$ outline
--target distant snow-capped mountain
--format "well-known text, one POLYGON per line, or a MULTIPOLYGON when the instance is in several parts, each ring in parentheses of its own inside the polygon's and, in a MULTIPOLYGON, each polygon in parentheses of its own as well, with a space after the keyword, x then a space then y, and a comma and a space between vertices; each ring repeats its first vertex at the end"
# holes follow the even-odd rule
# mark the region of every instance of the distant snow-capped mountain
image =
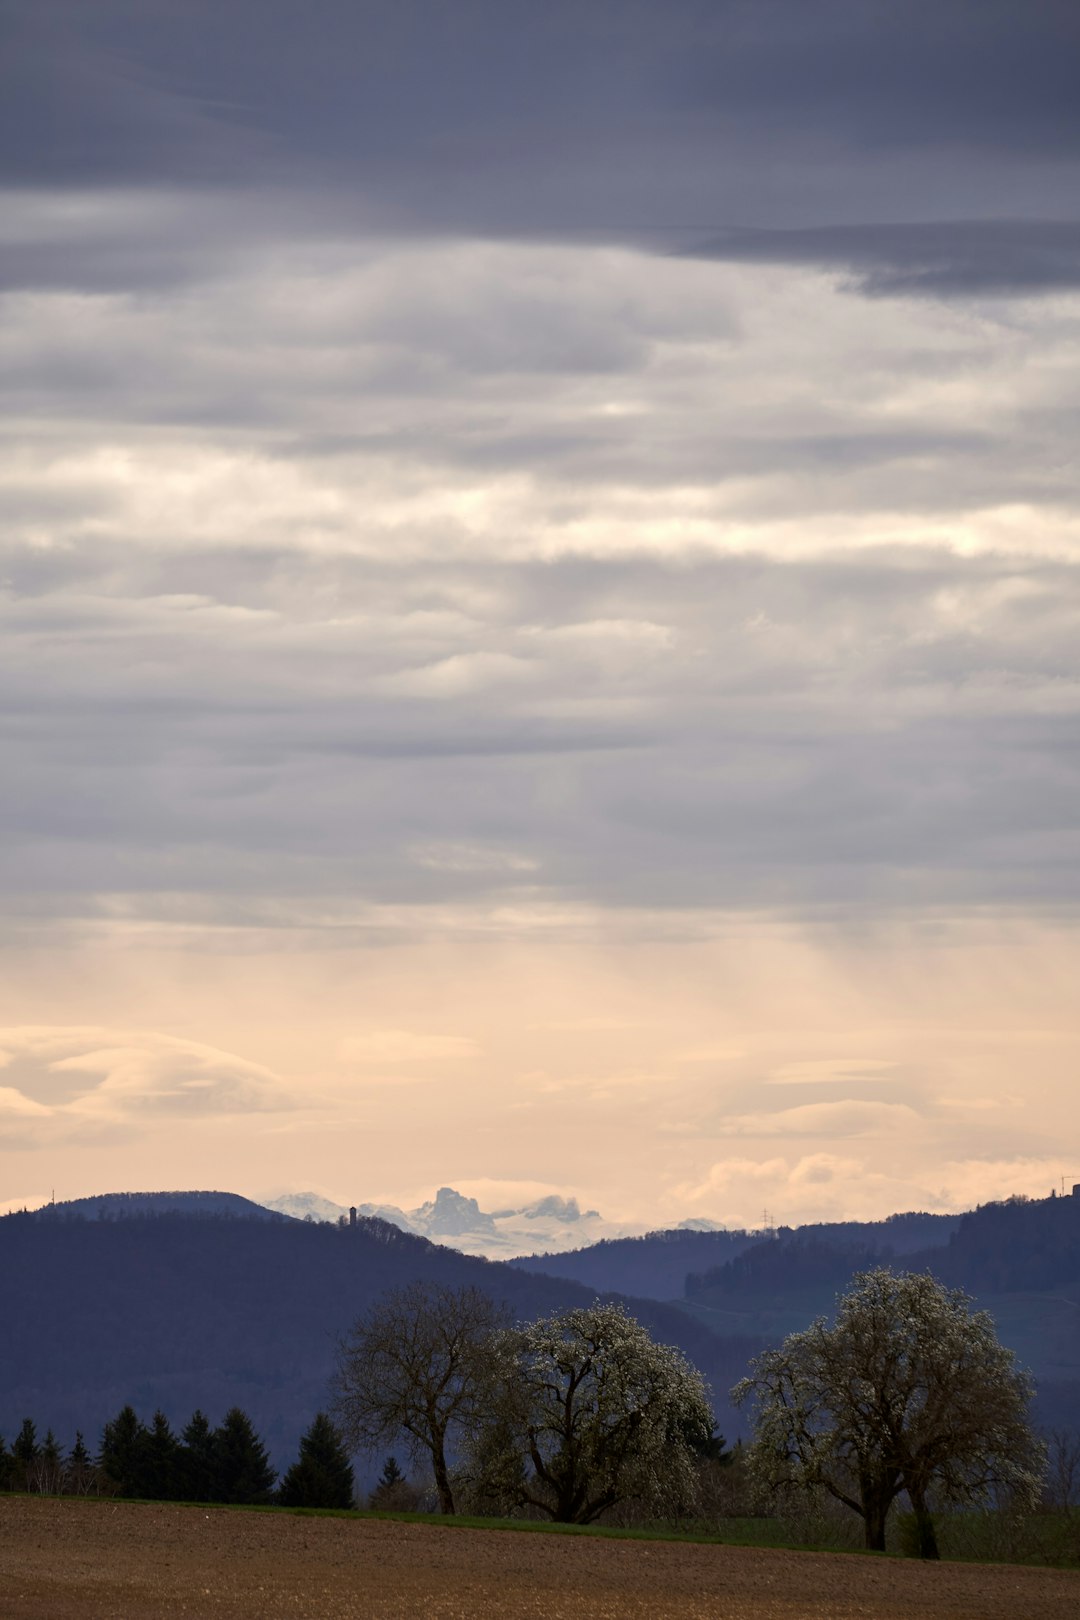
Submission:
MULTIPOLYGON (((494 1259, 511 1259, 522 1255, 566 1252, 590 1245, 602 1239, 638 1235, 646 1227, 607 1222, 594 1208, 582 1212, 576 1198, 548 1195, 521 1207, 484 1212, 477 1201, 449 1187, 441 1187, 434 1198, 407 1212, 393 1205, 362 1203, 356 1206, 358 1215, 380 1218, 401 1228, 462 1252, 494 1259)), ((349 1209, 315 1192, 287 1194, 264 1201, 266 1208, 302 1219, 335 1220, 347 1215, 349 1209)))
POLYGON ((279 1197, 259 1200, 264 1208, 302 1220, 336 1222, 340 1216, 349 1212, 333 1201, 315 1192, 288 1193, 279 1197))

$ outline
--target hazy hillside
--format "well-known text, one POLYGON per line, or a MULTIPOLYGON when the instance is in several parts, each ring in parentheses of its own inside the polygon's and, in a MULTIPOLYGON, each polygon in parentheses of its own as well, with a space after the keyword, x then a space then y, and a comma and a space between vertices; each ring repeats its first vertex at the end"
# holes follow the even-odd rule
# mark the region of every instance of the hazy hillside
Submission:
POLYGON ((711 1273, 764 1242, 809 1241, 836 1246, 861 1246, 883 1255, 904 1256, 928 1247, 944 1245, 960 1226, 961 1216, 912 1213, 895 1215, 883 1221, 816 1224, 794 1229, 782 1228, 769 1239, 762 1232, 665 1230, 638 1237, 607 1241, 565 1255, 534 1255, 513 1262, 516 1266, 531 1272, 570 1278, 601 1290, 611 1289, 657 1300, 680 1300, 687 1291, 687 1278, 711 1273))
POLYGON ((685 1309, 716 1333, 777 1338, 806 1326, 816 1315, 829 1314, 854 1273, 873 1264, 889 1263, 932 1273, 948 1285, 961 1288, 993 1316, 1001 1339, 1038 1378, 1041 1421, 1051 1425, 1080 1426, 1080 1197, 987 1204, 959 1219, 946 1244, 898 1254, 869 1242, 831 1243, 820 1235, 829 1228, 807 1229, 756 1243, 721 1266, 689 1277, 685 1309))
POLYGON ((757 1241, 721 1265, 687 1276, 686 1296, 698 1306, 735 1307, 792 1291, 835 1290, 844 1286, 852 1274, 872 1264, 898 1262, 910 1270, 930 1270, 943 1281, 978 1296, 1075 1289, 1080 1279, 1080 1198, 1051 1198, 1037 1201, 1018 1200, 986 1205, 957 1219, 945 1243, 904 1250, 887 1241, 895 1222, 869 1227, 809 1227, 757 1241), (833 1234, 857 1232, 857 1240, 838 1239, 833 1234))
POLYGON ((512 1261, 513 1267, 536 1275, 557 1276, 577 1281, 593 1289, 618 1291, 665 1302, 682 1298, 687 1273, 728 1260, 760 1240, 760 1234, 741 1231, 706 1232, 674 1229, 634 1237, 606 1240, 567 1254, 535 1254, 512 1261))
MULTIPOLYGON (((326 1399, 337 1337, 386 1288, 422 1277, 450 1285, 475 1284, 508 1304, 515 1317, 526 1318, 593 1299, 594 1290, 465 1256, 371 1219, 353 1229, 295 1221, 164 1214, 88 1220, 54 1209, 0 1218, 0 1277, 3 1281, 4 1331, 0 1338, 0 1432, 8 1437, 27 1414, 69 1443, 77 1425, 95 1442, 102 1422, 129 1400, 148 1418, 158 1405, 177 1423, 201 1405, 215 1422, 232 1403, 247 1408, 279 1465, 290 1462, 299 1434, 326 1399)), ((709 1378, 717 1395, 721 1425, 733 1431, 725 1394, 758 1346, 721 1343, 708 1329, 672 1307, 632 1300, 629 1306, 660 1340, 679 1344, 709 1378)))

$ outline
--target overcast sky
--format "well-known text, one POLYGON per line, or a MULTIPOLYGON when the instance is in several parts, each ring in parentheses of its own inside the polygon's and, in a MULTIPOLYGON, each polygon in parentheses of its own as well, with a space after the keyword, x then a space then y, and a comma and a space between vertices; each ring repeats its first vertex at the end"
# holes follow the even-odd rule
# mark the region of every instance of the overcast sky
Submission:
POLYGON ((0 0, 0 893, 0 1204, 128 1188, 216 1185, 251 1194, 313 1187, 343 1201, 417 1202, 447 1181, 497 1206, 521 1191, 569 1191, 613 1216, 659 1224, 698 1214, 737 1224, 952 1207, 1080 1179, 1077 916, 1080 905, 1080 8, 1066 0, 0 0))

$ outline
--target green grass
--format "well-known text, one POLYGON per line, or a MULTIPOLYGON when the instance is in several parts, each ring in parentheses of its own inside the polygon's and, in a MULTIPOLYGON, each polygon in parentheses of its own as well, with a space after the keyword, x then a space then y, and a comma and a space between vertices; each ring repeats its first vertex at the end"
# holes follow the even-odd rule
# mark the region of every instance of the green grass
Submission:
MULTIPOLYGON (((676 1527, 660 1524, 631 1527, 596 1524, 588 1525, 566 1524, 543 1520, 364 1509, 286 1507, 276 1504, 231 1504, 87 1495, 49 1497, 48 1500, 97 1503, 104 1507, 120 1504, 143 1507, 189 1508, 239 1513, 278 1514, 312 1518, 383 1521, 426 1525, 448 1529, 476 1529, 640 1541, 679 1542, 710 1545, 732 1545, 827 1551, 846 1550, 823 1542, 815 1544, 792 1540, 789 1526, 778 1520, 758 1519, 725 1519, 723 1531, 700 1526, 676 1527)), ((3 1492, 0 1497, 26 1499, 26 1492, 3 1492)))
MULTIPOLYGON (((298 1517, 382 1521, 427 1525, 443 1529, 471 1529, 651 1542, 665 1542, 884 1557, 902 1557, 903 1514, 891 1518, 888 1553, 870 1553, 858 1543, 862 1528, 856 1518, 830 1521, 809 1518, 801 1522, 783 1518, 724 1518, 721 1529, 702 1525, 670 1526, 659 1524, 632 1527, 558 1524, 551 1521, 363 1509, 292 1508, 269 1504, 231 1504, 69 1496, 50 1500, 95 1502, 106 1508, 122 1500, 126 1505, 226 1511, 235 1513, 286 1514, 298 1517)), ((942 1557, 946 1561, 1037 1565, 1080 1570, 1080 1508, 1064 1512, 1044 1513, 1016 1519, 997 1513, 954 1513, 934 1516, 942 1557)), ((25 1498, 26 1492, 3 1492, 0 1498, 25 1498)))

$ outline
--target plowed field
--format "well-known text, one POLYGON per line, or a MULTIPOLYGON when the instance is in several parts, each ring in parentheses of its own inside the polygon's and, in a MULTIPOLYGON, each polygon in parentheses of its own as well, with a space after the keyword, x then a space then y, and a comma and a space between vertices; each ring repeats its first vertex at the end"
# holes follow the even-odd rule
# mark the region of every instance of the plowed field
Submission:
POLYGON ((735 1620, 1016 1620, 1075 1620, 1080 1613, 1080 1574, 1003 1566, 929 1565, 852 1556, 587 1538, 181 1507, 8 1497, 0 1501, 0 1615, 3 1620, 169 1620, 180 1615, 214 1620, 509 1620, 735 1620))

